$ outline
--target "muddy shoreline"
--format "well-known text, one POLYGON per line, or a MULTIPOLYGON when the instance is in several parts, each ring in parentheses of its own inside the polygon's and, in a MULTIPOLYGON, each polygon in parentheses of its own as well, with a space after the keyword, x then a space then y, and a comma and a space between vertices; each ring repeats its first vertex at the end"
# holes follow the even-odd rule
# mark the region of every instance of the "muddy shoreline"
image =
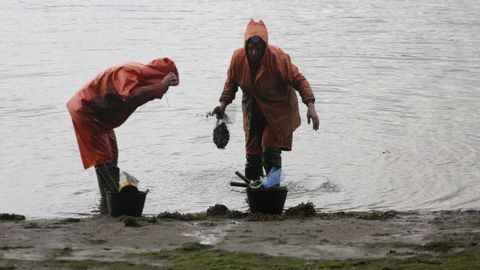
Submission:
MULTIPOLYGON (((87 218, 52 219, 44 220, 24 220, 18 215, 3 218, 0 222, 0 269, 31 269, 32 265, 36 265, 49 261, 84 261, 127 262, 132 265, 158 265, 158 261, 141 256, 135 257, 130 255, 177 250, 192 243, 228 252, 244 252, 283 257, 319 260, 343 260, 360 259, 364 260, 417 258, 422 257, 436 257, 479 249, 480 242, 480 211, 398 212, 393 211, 381 212, 362 212, 312 213, 306 203, 288 215, 286 211, 282 216, 256 215, 234 211, 218 205, 209 208, 206 212, 193 214, 167 213, 139 218, 98 216, 87 218)), ((48 265, 37 269, 58 269, 48 265)), ((64 265, 63 269, 74 269, 64 265)))

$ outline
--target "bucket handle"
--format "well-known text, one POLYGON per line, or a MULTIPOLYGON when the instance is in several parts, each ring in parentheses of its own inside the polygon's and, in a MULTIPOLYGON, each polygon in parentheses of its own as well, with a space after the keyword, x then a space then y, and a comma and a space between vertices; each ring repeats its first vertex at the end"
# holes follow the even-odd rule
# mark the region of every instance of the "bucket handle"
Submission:
POLYGON ((243 187, 247 187, 250 186, 246 183, 241 182, 237 182, 231 181, 230 184, 230 186, 243 187))
POLYGON ((250 182, 250 179, 249 179, 243 175, 238 171, 236 171, 235 174, 240 178, 247 184, 250 184, 251 180, 250 182))

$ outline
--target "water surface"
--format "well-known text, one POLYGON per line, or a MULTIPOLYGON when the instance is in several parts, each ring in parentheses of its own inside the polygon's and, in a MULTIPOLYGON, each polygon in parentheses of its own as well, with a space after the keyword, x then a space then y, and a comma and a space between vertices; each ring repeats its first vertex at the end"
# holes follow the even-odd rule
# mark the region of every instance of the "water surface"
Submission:
POLYGON ((0 124, 0 174, 0 212, 14 212, 33 217, 60 217, 91 213, 96 209, 99 194, 93 169, 83 171, 70 118, 65 107, 67 100, 87 81, 106 67, 130 60, 145 62, 167 55, 176 61, 182 85, 169 91, 168 98, 152 102, 137 110, 125 124, 116 130, 120 151, 120 167, 141 179, 141 187, 149 190, 145 212, 151 214, 167 211, 196 212, 216 203, 222 203, 233 209, 246 210, 245 194, 239 189, 230 187, 227 182, 235 179, 234 170, 243 170, 244 160, 243 135, 238 94, 230 113, 236 120, 231 127, 231 140, 225 151, 216 150, 210 135, 216 121, 204 115, 218 103, 232 51, 243 44, 243 33, 249 18, 263 19, 269 30, 269 41, 285 50, 309 80, 315 92, 321 128, 315 133, 305 122, 305 106, 300 106, 303 124, 295 133, 293 151, 282 154, 290 190, 286 207, 311 200, 322 211, 390 209, 403 210, 478 209, 480 205, 480 88, 480 3, 474 0, 374 1, 339 0, 313 1, 251 1, 125 1, 14 1, 6 0, 0 7, 0 124))

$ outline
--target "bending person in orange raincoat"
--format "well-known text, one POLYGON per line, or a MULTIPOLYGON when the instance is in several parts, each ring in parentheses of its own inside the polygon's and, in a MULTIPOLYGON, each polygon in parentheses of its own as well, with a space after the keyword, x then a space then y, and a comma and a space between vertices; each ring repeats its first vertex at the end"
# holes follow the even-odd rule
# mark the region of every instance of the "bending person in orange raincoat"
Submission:
POLYGON ((243 118, 246 146, 246 155, 245 176, 252 180, 258 180, 263 174, 262 164, 267 175, 273 167, 281 168, 281 150, 290 151, 292 147, 292 139, 293 131, 301 124, 298 106, 298 102, 295 90, 299 92, 303 102, 308 107, 307 116, 308 123, 313 122, 313 129, 317 130, 319 126, 319 120, 314 104, 315 98, 308 82, 291 61, 289 56, 278 47, 268 44, 268 34, 265 24, 261 20, 257 22, 250 20, 247 26, 244 36, 244 48, 236 49, 233 54, 227 74, 227 78, 220 99, 220 104, 213 111, 218 118, 222 118, 227 105, 232 103, 239 85, 243 92, 242 103, 243 118))
POLYGON ((134 62, 127 63, 109 68, 98 75, 75 94, 67 103, 67 107, 71 116, 84 168, 95 167, 102 198, 101 204, 105 202, 104 188, 114 191, 118 186, 119 170, 117 166, 118 156, 118 151, 114 128, 121 126, 137 108, 149 101, 162 98, 170 86, 179 85, 178 72, 174 62, 167 58, 160 58, 152 61, 146 65, 134 62))

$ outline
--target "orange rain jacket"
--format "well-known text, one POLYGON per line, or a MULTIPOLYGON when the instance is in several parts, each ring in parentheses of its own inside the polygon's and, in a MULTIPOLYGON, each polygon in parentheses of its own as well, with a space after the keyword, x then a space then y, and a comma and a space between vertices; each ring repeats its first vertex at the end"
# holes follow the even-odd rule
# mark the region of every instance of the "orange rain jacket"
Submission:
POLYGON ((141 87, 161 82, 166 75, 172 72, 178 77, 178 72, 173 61, 167 58, 160 58, 152 61, 146 65, 134 62, 130 62, 109 68, 95 77, 76 93, 67 103, 67 107, 71 115, 84 168, 88 168, 106 162, 117 162, 118 156, 118 150, 115 135, 113 129, 124 123, 136 108, 153 99, 162 97, 164 93, 164 88, 160 87, 147 97, 141 91, 141 87))
POLYGON ((266 119, 268 125, 272 130, 274 135, 279 142, 290 145, 287 149, 291 149, 291 138, 292 133, 301 123, 298 107, 298 102, 295 89, 299 92, 303 102, 306 103, 315 100, 310 84, 291 61, 289 55, 284 52, 278 47, 268 44, 268 35, 266 27, 262 20, 258 22, 251 20, 247 26, 244 36, 244 48, 236 49, 233 54, 227 74, 227 79, 219 101, 228 104, 232 103, 239 85, 243 92, 242 103, 245 136, 248 138, 250 131, 250 121, 249 114, 251 110, 252 101, 255 100, 266 119), (259 36, 267 45, 258 71, 254 81, 251 80, 250 69, 246 53, 247 40, 254 36, 259 36))

